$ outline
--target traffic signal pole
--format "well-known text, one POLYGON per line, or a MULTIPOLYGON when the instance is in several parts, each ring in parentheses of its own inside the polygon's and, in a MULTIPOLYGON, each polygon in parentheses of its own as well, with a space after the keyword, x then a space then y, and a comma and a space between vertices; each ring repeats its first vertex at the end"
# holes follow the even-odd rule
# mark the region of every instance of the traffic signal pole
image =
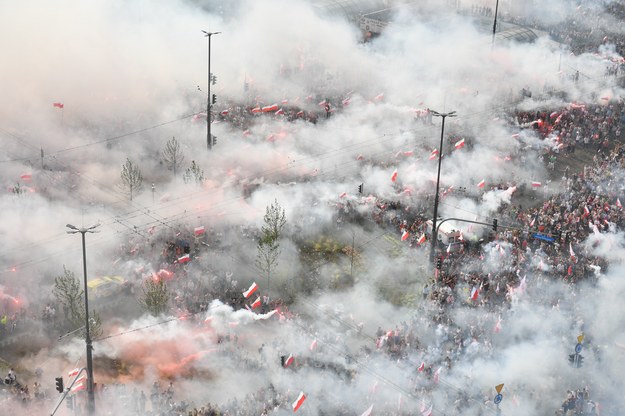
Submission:
MULTIPOLYGON (((86 368, 81 368, 77 374, 68 386, 64 390, 59 400, 56 404, 53 410, 50 414, 50 416, 54 416, 60 406, 66 398, 71 389, 84 372, 88 372, 86 368)), ((63 378, 58 376, 55 380, 57 385, 63 387, 63 378), (60 378, 60 383, 58 382, 60 378)))

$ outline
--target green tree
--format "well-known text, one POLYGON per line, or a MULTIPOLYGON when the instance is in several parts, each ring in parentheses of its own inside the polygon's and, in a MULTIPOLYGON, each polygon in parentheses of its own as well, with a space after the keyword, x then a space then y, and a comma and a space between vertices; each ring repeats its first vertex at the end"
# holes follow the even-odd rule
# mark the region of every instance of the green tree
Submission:
POLYGON ((167 286, 162 279, 155 280, 151 279, 146 279, 143 284, 142 287, 143 296, 139 300, 139 302, 144 309, 154 316, 157 316, 166 311, 169 299, 169 294, 167 286))
MULTIPOLYGON (((74 273, 63 266, 63 274, 55 277, 54 282, 53 292, 58 302, 62 305, 64 312, 68 329, 83 328, 80 332, 83 338, 87 335, 84 329, 85 319, 85 314, 84 291, 81 287, 79 280, 75 277, 74 273)), ((102 333, 102 328, 100 315, 94 310, 90 311, 89 328, 91 338, 98 338, 102 333)))
POLYGON ((143 178, 140 170, 138 166, 134 164, 127 158, 126 162, 122 167, 121 175, 122 185, 123 188, 129 195, 130 200, 132 201, 133 195, 141 189, 143 181, 143 178))
POLYGON ((194 182, 198 185, 201 185, 204 180, 204 172, 193 160, 191 165, 185 172, 183 176, 184 183, 189 183, 194 182))
POLYGON ((178 168, 184 160, 184 156, 181 149, 180 145, 174 136, 166 144, 162 152, 161 159, 167 166, 169 170, 173 171, 174 176, 176 176, 178 168))
POLYGON ((257 269, 262 276, 267 278, 267 290, 269 293, 270 287, 270 280, 273 272, 277 266, 279 257, 281 252, 279 242, 282 230, 286 224, 285 210, 279 204, 276 199, 271 205, 267 207, 261 232, 257 247, 257 255, 255 263, 257 269))

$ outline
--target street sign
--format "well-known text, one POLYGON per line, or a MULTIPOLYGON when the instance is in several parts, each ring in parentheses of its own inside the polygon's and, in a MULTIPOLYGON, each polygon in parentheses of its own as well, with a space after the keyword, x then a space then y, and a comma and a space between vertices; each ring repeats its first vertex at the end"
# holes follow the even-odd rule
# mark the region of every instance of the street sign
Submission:
POLYGON ((501 393, 502 390, 504 386, 503 382, 502 384, 498 384, 500 385, 495 386, 495 389, 498 394, 501 393))
POLYGON ((584 335, 580 335, 577 337, 578 343, 582 343, 582 342, 584 339, 584 335))
POLYGON ((582 349, 582 345, 583 344, 579 343, 577 345, 576 343, 575 349, 575 353, 577 354, 581 353, 582 349))
POLYGON ((502 400, 503 398, 502 393, 501 395, 500 393, 496 395, 494 399, 494 403, 498 405, 502 400))

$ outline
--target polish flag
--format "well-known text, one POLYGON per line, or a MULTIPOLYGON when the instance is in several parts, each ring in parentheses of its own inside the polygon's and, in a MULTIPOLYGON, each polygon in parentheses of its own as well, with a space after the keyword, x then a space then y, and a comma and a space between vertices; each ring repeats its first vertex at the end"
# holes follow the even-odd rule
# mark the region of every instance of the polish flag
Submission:
POLYGON ((262 111, 261 107, 254 107, 256 108, 252 108, 251 112, 255 114, 257 113, 261 113, 262 111))
POLYGON ((348 106, 350 104, 351 100, 349 97, 342 100, 342 105, 344 106, 348 106))
POLYGON ((439 378, 442 367, 440 367, 434 372, 433 379, 434 383, 437 384, 439 383, 439 378))
POLYGON ((318 103, 319 106, 324 107, 326 104, 326 100, 324 100, 318 103))
POLYGON ((70 379, 76 377, 79 373, 80 372, 80 368, 76 368, 68 372, 68 376, 70 379))
POLYGON ((584 207, 584 213, 585 215, 589 215, 590 213, 590 211, 588 207, 587 206, 586 204, 584 207))
POLYGON ((297 112, 296 115, 298 117, 303 117, 304 115, 304 111, 301 111, 301 110, 297 112))
POLYGON ((205 227, 203 226, 198 227, 194 228, 194 234, 197 236, 201 235, 205 233, 205 227))
POLYGON ((220 114, 224 116, 228 115, 229 114, 229 110, 226 109, 226 110, 221 111, 220 114))
POLYGON ((375 101, 380 101, 384 99, 384 93, 381 93, 379 94, 372 99, 375 101))
POLYGON ((287 99, 283 99, 281 102, 281 104, 285 105, 289 103, 289 100, 287 99))
POLYGON ((493 330, 495 333, 499 333, 501 330, 501 317, 499 317, 498 320, 495 325, 493 330))
POLYGON ((258 286, 254 281, 248 290, 243 292, 244 299, 245 298, 249 298, 253 293, 257 291, 258 287, 258 286))
POLYGON ((572 244, 570 242, 569 245, 570 255, 571 259, 575 259, 576 255, 572 248, 572 244))
POLYGON ((424 243, 426 240, 426 236, 424 232, 420 238, 419 238, 417 242, 419 245, 424 243))
POLYGON ((24 181, 27 182, 31 181, 32 177, 32 174, 23 174, 19 177, 24 181))
POLYGON ((536 217, 534 216, 531 221, 529 225, 530 229, 531 228, 533 227, 535 223, 536 217))
POLYGON ((242 135, 245 137, 250 136, 251 134, 250 130, 249 129, 244 131, 243 131, 242 135))
POLYGON ((479 295, 479 289, 475 287, 473 287, 471 291, 470 298, 472 300, 477 300, 479 295))
POLYGON ((373 404, 366 410, 365 411, 365 412, 360 415, 362 416, 368 416, 372 415, 373 405, 373 404))
POLYGON ((478 188, 484 188, 485 184, 485 180, 481 180, 483 181, 480 181, 477 185, 478 188))
POLYGON ((285 114, 283 109, 282 108, 278 109, 275 113, 277 115, 283 115, 285 114))
POLYGON ((622 205, 619 198, 617 198, 616 203, 616 207, 621 209, 622 207, 622 205))
POLYGON ((423 361, 418 368, 418 370, 417 368, 418 372, 423 372, 423 371, 425 367, 425 363, 423 361))
POLYGON ((263 112, 274 112, 278 110, 279 108, 277 104, 271 104, 273 105, 262 107, 261 110, 263 112))
POLYGON ((340 194, 339 197, 340 198, 344 198, 347 194, 348 193, 344 192, 340 194))
POLYGON ((409 238, 409 234, 405 229, 402 233, 402 235, 401 240, 404 241, 408 239, 409 238))
POLYGON ((433 405, 430 405, 429 408, 425 408, 421 410, 421 415, 424 416, 432 416, 433 405))
POLYGON ((454 144, 455 149, 459 149, 463 147, 464 147, 465 143, 465 139, 464 138, 454 144))
POLYGON ((437 158, 439 153, 438 149, 433 149, 429 157, 429 160, 433 160, 437 158))
POLYGON ((180 263, 185 263, 190 261, 190 256, 189 254, 185 254, 185 255, 179 258, 178 258, 177 262, 180 263))
POLYGON ((291 364, 293 363, 294 359, 292 355, 293 354, 289 354, 289 355, 285 361, 284 366, 284 368, 286 368, 291 364))
POLYGON ((60 102, 54 102, 53 105, 53 107, 62 109, 64 108, 64 104, 60 102))
POLYGON ((258 298, 252 303, 251 307, 252 309, 256 309, 257 307, 261 306, 261 299, 259 295, 258 298))
POLYGON ((406 156, 411 156, 413 155, 413 151, 403 151, 403 155, 406 156))
POLYGON ((301 391, 296 401, 292 404, 293 410, 295 412, 298 410, 305 400, 306 398, 305 394, 302 392, 301 391))
POLYGON ((314 351, 316 349, 317 345, 317 341, 315 338, 310 345, 309 348, 310 351, 314 351))
POLYGON ((82 376, 78 379, 77 379, 73 386, 71 387, 70 392, 74 393, 80 391, 86 390, 87 388, 87 378, 86 376, 82 376))
POLYGON ((531 186, 534 187, 538 187, 542 186, 542 183, 541 182, 533 181, 532 183, 531 181, 531 186))
POLYGON ((391 181, 394 182, 396 181, 398 173, 397 174, 397 170, 394 170, 391 177, 391 181))

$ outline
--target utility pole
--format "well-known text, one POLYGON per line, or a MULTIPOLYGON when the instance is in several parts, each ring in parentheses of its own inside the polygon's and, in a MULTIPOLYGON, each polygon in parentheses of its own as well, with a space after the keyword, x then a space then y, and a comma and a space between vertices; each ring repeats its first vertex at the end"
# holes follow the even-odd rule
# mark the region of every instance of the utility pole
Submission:
POLYGON ((443 154, 443 150, 444 130, 446 117, 455 117, 455 110, 447 113, 441 113, 430 110, 433 116, 442 117, 441 137, 440 138, 438 166, 434 206, 432 225, 431 246, 429 263, 431 268, 434 262, 437 241, 437 221, 438 213, 439 195, 440 179, 441 165, 443 154))
POLYGON ((207 111, 206 109, 207 117, 207 149, 211 151, 213 143, 211 131, 211 98, 212 100, 211 91, 211 84, 212 80, 211 67, 211 39, 212 35, 216 35, 222 32, 209 32, 202 30, 202 31, 208 39, 208 80, 207 111))
POLYGON ((493 31, 492 34, 492 45, 490 46, 494 47, 496 31, 497 23, 498 8, 499 0, 496 0, 496 5, 494 17, 493 31))
POLYGON ((87 370, 87 382, 88 404, 87 414, 91 416, 95 415, 95 401, 93 376, 92 347, 92 341, 90 335, 88 296, 87 274, 86 257, 86 251, 85 234, 99 232, 94 229, 100 225, 98 224, 88 227, 79 228, 71 224, 67 224, 66 227, 70 229, 67 233, 72 234, 81 233, 82 241, 83 267, 85 306, 85 331, 87 370))

